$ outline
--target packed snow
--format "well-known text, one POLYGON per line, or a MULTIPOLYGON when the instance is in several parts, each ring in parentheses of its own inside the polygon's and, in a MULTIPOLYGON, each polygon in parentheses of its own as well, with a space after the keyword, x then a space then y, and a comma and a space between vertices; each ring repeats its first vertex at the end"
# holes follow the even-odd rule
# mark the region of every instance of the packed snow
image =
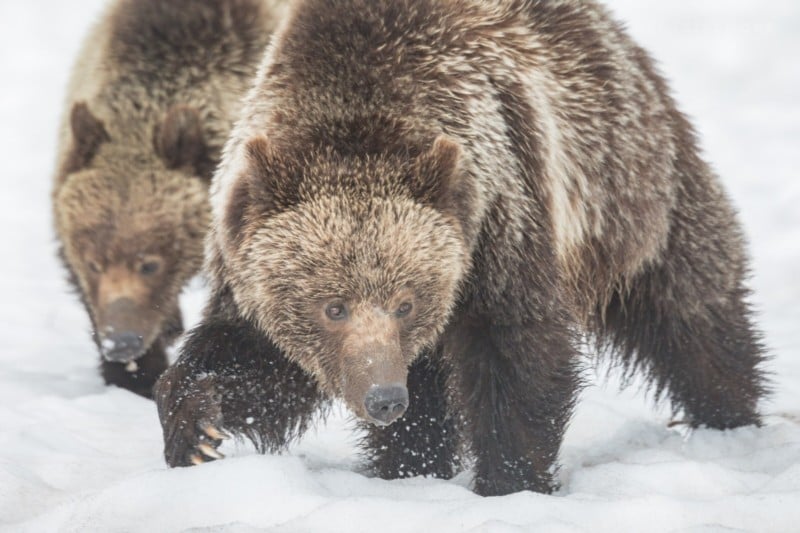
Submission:
MULTIPOLYGON (((705 148, 741 212, 753 257, 753 300, 774 359, 769 363, 775 394, 763 405, 766 426, 722 432, 671 426, 672 417, 664 405, 656 409, 638 382, 619 393, 620 377, 604 368, 586 372, 593 385, 585 390, 562 449, 561 491, 553 495, 523 493, 484 499, 469 491, 469 471, 450 481, 420 478, 388 481, 367 477, 360 466, 356 434, 347 413, 341 409, 284 454, 262 456, 243 445, 225 445, 230 458, 198 467, 170 470, 163 463, 161 431, 153 403, 126 391, 104 386, 96 368, 98 355, 88 336, 89 320, 66 284, 55 254, 49 200, 56 134, 66 78, 80 39, 102 5, 102 0, 0 2, 0 151, 2 190, 0 197, 0 493, 0 529, 7 531, 152 531, 489 532, 615 532, 800 531, 800 179, 800 4, 795 0, 704 0, 678 2, 613 0, 611 6, 635 37, 656 55, 683 109, 695 119, 705 148)), ((196 321, 205 293, 198 281, 182 300, 187 317, 196 321)))

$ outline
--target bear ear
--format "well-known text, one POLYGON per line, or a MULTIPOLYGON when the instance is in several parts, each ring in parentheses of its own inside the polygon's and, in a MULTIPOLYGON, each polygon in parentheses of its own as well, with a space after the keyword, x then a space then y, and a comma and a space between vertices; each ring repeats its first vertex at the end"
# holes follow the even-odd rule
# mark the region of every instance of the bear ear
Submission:
POLYGON ((82 169, 89 165, 103 143, 111 140, 102 121, 93 115, 85 101, 73 104, 70 115, 70 124, 73 140, 73 145, 67 159, 63 174, 65 175, 82 169))
POLYGON ((197 111, 191 107, 179 105, 171 106, 162 121, 156 127, 154 133, 154 147, 156 152, 169 169, 187 168, 200 177, 210 181, 214 171, 214 165, 211 160, 203 131, 201 119, 197 111))
POLYGON ((272 142, 263 135, 257 135, 247 141, 244 151, 248 167, 246 176, 249 181, 254 200, 262 212, 276 213, 282 211, 289 205, 294 204, 297 200, 298 189, 300 180, 296 179, 296 168, 292 161, 285 158, 283 153, 278 152, 272 142))
POLYGON ((440 135, 435 140, 431 148, 419 156, 414 169, 418 181, 415 193, 423 202, 444 210, 449 210, 454 204, 453 195, 457 193, 461 181, 460 162, 462 155, 461 148, 456 141, 444 135, 440 135))
POLYGON ((245 233, 248 217, 255 214, 274 213, 282 211, 282 203, 287 197, 284 190, 278 184, 282 164, 270 142, 265 136, 259 135, 248 140, 243 147, 245 162, 244 171, 236 177, 224 216, 224 225, 228 240, 233 246, 238 246, 245 233))
POLYGON ((275 174, 280 162, 269 140, 263 135, 259 135, 248 140, 245 146, 245 153, 251 173, 252 177, 260 181, 266 181, 275 174))

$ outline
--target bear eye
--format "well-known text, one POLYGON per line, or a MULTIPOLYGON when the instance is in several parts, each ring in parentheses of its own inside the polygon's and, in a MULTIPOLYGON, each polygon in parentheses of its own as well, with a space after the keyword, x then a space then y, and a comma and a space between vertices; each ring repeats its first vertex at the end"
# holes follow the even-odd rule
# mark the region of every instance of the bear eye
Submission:
POLYGON ((140 275, 148 276, 152 275, 156 273, 160 270, 161 265, 159 261, 151 260, 152 261, 147 261, 141 264, 139 268, 140 275))
POLYGON ((332 303, 327 306, 325 310, 326 315, 330 320, 337 321, 345 319, 347 316, 347 311, 345 305, 341 303, 332 303))
POLYGON ((395 315, 399 318, 407 317, 413 308, 412 304, 408 302, 404 302, 396 309, 395 315))

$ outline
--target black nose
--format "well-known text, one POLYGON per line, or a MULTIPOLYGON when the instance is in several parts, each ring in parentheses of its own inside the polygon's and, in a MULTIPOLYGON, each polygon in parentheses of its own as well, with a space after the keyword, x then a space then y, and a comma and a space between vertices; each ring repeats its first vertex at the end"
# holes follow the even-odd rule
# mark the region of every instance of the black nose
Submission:
POLYGON ((143 339, 141 335, 131 332, 114 332, 101 337, 101 351, 106 360, 114 362, 128 362, 142 355, 143 349, 143 339))
POLYGON ((375 423, 382 425, 388 425, 402 415, 408 406, 409 402, 408 391, 406 387, 401 385, 390 385, 386 386, 374 385, 368 392, 365 398, 364 404, 368 415, 372 418, 375 423))

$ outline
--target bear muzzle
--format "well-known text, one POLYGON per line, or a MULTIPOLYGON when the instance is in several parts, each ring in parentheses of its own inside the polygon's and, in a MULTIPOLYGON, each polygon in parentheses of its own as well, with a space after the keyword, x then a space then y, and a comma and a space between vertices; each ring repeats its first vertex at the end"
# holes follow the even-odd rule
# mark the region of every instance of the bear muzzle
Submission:
POLYGON ((142 335, 134 332, 126 331, 121 332, 115 332, 102 336, 100 343, 101 351, 102 355, 107 361, 125 363, 129 362, 143 355, 144 351, 144 344, 142 335))
POLYGON ((342 395, 351 410, 364 421, 381 426, 389 425, 403 415, 409 405, 409 394, 406 384, 408 372, 406 364, 396 347, 382 347, 382 350, 369 350, 367 355, 346 359, 342 395))
POLYGON ((127 298, 120 298, 112 302, 101 311, 98 323, 98 329, 97 333, 100 350, 104 359, 111 362, 126 363, 143 356, 148 347, 146 339, 151 328, 147 328, 141 312, 137 305, 131 300, 127 298))
POLYGON ((386 385, 373 385, 369 390, 364 400, 364 408, 370 422, 381 426, 388 425, 403 415, 409 404, 409 396, 408 391, 405 385, 398 383, 386 385))

